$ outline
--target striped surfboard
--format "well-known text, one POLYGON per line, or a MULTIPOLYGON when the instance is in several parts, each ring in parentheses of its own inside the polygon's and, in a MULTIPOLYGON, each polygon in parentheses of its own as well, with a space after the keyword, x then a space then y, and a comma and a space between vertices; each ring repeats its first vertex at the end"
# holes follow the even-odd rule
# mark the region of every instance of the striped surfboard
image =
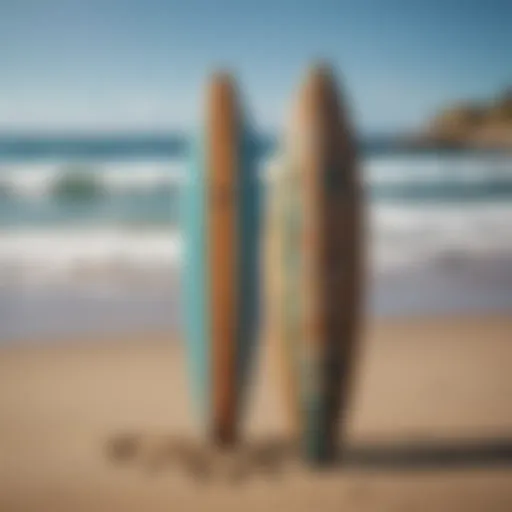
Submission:
POLYGON ((185 313, 185 332, 193 396, 204 428, 211 439, 220 445, 233 445, 238 438, 238 426, 256 337, 258 310, 258 277, 259 189, 256 171, 256 146, 248 124, 242 113, 234 80, 227 73, 217 73, 208 86, 205 129, 192 145, 188 179, 184 196, 185 226, 184 281, 185 313))
POLYGON ((300 441, 307 461, 320 464, 332 462, 337 454, 353 369, 360 312, 361 278, 361 196, 356 168, 354 143, 340 102, 334 77, 328 67, 320 66, 310 71, 296 98, 290 125, 286 131, 280 175, 270 186, 274 188, 270 196, 273 219, 268 219, 265 230, 274 232, 270 259, 274 257, 274 274, 281 277, 269 282, 275 301, 280 304, 275 311, 273 327, 268 327, 269 339, 278 354, 285 397, 292 431, 300 441))

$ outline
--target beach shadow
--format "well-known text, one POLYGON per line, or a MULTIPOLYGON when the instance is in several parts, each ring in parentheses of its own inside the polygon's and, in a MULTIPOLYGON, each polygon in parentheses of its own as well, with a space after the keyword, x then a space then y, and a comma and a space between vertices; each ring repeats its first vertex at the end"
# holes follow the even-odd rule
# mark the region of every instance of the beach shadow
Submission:
MULTIPOLYGON (((293 444, 280 438, 267 439, 237 446, 235 450, 228 450, 190 438, 142 433, 116 434, 107 441, 105 452, 111 463, 131 465, 149 474, 156 474, 175 468, 184 472, 196 481, 207 481, 211 479, 220 479, 241 483, 249 477, 262 476, 278 480, 293 467, 307 471, 317 469, 302 462, 299 449, 293 444)), ((323 469, 327 471, 407 471, 450 470, 468 468, 512 467, 512 436, 495 436, 497 437, 448 440, 418 439, 403 441, 382 441, 347 445, 344 450, 337 453, 334 461, 323 469)))
POLYGON ((153 474, 174 468, 183 470, 196 480, 204 481, 213 478, 222 478, 235 482, 241 482, 251 475, 259 474, 269 476, 278 476, 287 465, 297 460, 297 455, 292 445, 280 439, 267 440, 257 443, 241 444, 232 450, 202 442, 196 439, 174 436, 143 433, 125 433, 112 436, 106 443, 105 452, 109 461, 118 465, 131 465, 153 474))
POLYGON ((338 464, 348 469, 416 470, 457 469, 467 467, 473 467, 512 466, 512 436, 497 436, 497 437, 445 440, 418 439, 413 441, 388 443, 382 442, 347 446, 345 453, 339 455, 338 464))

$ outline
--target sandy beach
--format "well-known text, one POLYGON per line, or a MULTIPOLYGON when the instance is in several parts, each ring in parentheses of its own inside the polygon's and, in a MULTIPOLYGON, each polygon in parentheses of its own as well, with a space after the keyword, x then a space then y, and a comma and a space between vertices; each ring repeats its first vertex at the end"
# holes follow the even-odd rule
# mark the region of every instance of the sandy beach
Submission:
MULTIPOLYGON (((151 334, 4 346, 0 351, 0 511, 11 512, 238 510, 399 511, 512 511, 512 375, 510 371, 512 319, 500 316, 448 319, 389 320, 372 323, 366 327, 344 462, 326 473, 312 473, 283 451, 269 467, 250 460, 244 477, 236 481, 214 473, 204 480, 176 465, 166 464, 164 444, 196 439, 196 429, 188 394, 182 344, 173 335, 151 334), (124 460, 111 448, 125 438, 133 441, 140 453, 124 460)), ((246 444, 263 447, 272 439, 278 446, 285 437, 283 412, 264 348, 261 352, 245 430, 246 444)))

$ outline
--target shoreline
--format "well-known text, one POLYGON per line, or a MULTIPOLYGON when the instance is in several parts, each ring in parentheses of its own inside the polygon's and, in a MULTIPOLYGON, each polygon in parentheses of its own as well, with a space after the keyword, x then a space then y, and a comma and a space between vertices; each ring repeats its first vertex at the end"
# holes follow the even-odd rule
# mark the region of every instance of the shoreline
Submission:
MULTIPOLYGON (((170 325, 159 328, 124 328, 111 330, 55 334, 47 334, 37 337, 15 337, 0 340, 0 356, 5 353, 19 349, 24 350, 66 349, 76 347, 119 347, 145 344, 144 340, 161 343, 183 344, 184 341, 178 325, 170 325)), ((444 329, 457 328, 460 324, 491 325, 509 324, 509 316, 512 330, 512 317, 508 310, 498 311, 488 311, 466 312, 424 313, 363 316, 364 331, 370 331, 409 328, 421 330, 423 326, 429 327, 436 324, 436 329, 444 329)))
MULTIPOLYGON (((0 288, 0 346, 15 343, 45 344, 53 339, 69 340, 104 337, 117 337, 127 334, 151 332, 176 332, 180 327, 181 301, 178 271, 167 275, 153 286, 145 281, 123 284, 108 285, 84 279, 81 286, 56 288, 0 288)), ((369 275, 366 280, 364 296, 364 317, 369 322, 404 322, 411 318, 436 322, 452 318, 482 317, 490 315, 506 315, 512 313, 512 288, 511 259, 488 258, 481 261, 466 261, 455 254, 444 261, 425 268, 406 268, 400 272, 369 275)))

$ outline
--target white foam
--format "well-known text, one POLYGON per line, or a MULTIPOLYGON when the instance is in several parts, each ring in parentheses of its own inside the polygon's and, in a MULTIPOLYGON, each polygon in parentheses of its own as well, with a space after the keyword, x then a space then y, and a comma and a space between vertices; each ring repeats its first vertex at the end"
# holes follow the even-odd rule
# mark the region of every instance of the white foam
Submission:
POLYGON ((81 275, 109 275, 166 272, 174 270, 180 263, 182 242, 178 232, 136 232, 93 229, 87 230, 4 231, 0 233, 0 282, 21 280, 25 283, 44 282, 52 281, 63 282, 81 275))
POLYGON ((410 206, 375 204, 369 209, 369 239, 372 265, 375 270, 397 269, 405 265, 420 265, 435 262, 454 255, 464 259, 492 257, 499 255, 512 256, 512 204, 504 203, 458 204, 410 206))
MULTIPOLYGON (((371 205, 368 212, 368 248, 371 270, 381 272, 401 268, 405 266, 431 264, 453 256, 466 259, 502 256, 512 257, 512 204, 496 204, 451 205, 441 206, 437 205, 416 207, 378 204, 371 205)), ((25 281, 64 280, 84 272, 99 273, 103 272, 146 273, 178 270, 181 264, 182 236, 179 231, 138 231, 108 229, 66 230, 48 228, 43 231, 38 230, 0 231, 0 281, 11 276, 22 276, 25 281)))

